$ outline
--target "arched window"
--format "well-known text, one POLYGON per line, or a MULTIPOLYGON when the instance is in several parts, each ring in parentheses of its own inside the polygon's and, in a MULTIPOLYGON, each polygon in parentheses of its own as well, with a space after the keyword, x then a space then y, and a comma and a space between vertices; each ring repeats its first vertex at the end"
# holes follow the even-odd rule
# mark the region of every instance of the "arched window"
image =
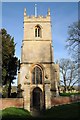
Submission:
POLYGON ((41 37, 41 29, 38 25, 36 26, 35 27, 35 37, 41 37))
POLYGON ((39 67, 38 66, 34 67, 34 69, 32 71, 32 84, 42 84, 42 69, 39 67))

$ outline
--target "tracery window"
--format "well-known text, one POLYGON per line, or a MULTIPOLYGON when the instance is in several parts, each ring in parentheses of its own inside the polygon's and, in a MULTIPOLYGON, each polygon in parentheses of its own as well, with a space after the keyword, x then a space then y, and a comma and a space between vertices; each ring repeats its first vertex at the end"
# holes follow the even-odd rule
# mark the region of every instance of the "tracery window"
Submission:
POLYGON ((41 28, 37 25, 35 28, 35 37, 41 37, 41 28))
POLYGON ((42 84, 42 69, 39 67, 38 66, 34 67, 34 69, 32 71, 32 84, 42 84))

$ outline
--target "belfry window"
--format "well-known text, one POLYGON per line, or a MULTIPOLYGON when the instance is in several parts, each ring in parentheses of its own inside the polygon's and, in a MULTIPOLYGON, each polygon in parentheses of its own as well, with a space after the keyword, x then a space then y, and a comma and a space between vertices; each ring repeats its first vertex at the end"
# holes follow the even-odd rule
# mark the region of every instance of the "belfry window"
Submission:
POLYGON ((32 84, 42 84, 42 72, 41 68, 40 68, 37 66, 33 69, 32 74, 32 84))
POLYGON ((41 28, 37 25, 35 28, 35 37, 41 37, 41 28))

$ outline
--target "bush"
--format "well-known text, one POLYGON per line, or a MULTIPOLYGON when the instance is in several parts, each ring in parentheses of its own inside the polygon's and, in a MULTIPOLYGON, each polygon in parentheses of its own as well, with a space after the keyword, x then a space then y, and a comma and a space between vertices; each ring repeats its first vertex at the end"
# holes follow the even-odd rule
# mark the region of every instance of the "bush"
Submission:
POLYGON ((2 97, 4 98, 8 98, 8 85, 4 85, 6 86, 3 86, 2 91, 2 97))
POLYGON ((17 97, 17 93, 15 92, 13 93, 11 93, 11 98, 16 98, 17 97))

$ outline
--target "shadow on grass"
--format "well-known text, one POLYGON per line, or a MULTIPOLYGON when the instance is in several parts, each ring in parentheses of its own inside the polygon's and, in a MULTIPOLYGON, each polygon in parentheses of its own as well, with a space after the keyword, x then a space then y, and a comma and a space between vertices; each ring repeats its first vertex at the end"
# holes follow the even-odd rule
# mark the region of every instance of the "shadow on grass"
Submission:
MULTIPOLYGON (((5 117, 7 118, 3 117, 2 120, 68 120, 72 118, 67 118, 61 117, 63 118, 55 117, 28 117, 30 118, 26 117, 16 117, 13 116, 9 117, 5 117)), ((74 118, 71 119, 73 120, 80 120, 80 118, 78 117, 74 118)))
POLYGON ((76 120, 80 120, 80 102, 78 102, 76 103, 70 104, 57 106, 53 107, 50 109, 44 110, 46 111, 41 111, 39 115, 35 117, 36 116, 31 116, 31 114, 26 110, 19 108, 8 108, 4 110, 3 111, 2 116, 2 120, 67 120, 71 119, 76 120))
POLYGON ((62 118, 66 119, 70 119, 69 118, 73 119, 80 120, 80 102, 76 102, 76 103, 69 104, 56 106, 46 110, 47 111, 41 112, 42 115, 48 117, 46 118, 50 117, 60 119, 64 119, 62 118))

